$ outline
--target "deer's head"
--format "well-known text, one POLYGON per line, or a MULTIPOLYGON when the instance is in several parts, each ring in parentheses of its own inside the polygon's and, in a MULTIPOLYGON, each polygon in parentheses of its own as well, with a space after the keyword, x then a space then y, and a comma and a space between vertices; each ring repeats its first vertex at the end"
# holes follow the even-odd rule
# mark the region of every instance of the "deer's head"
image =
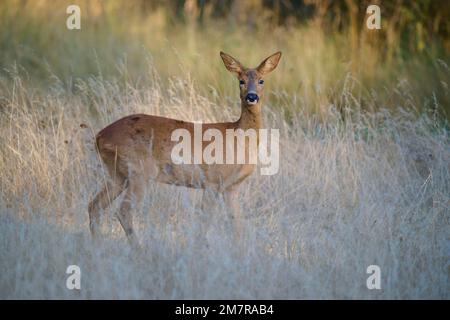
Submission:
POLYGON ((244 106, 250 107, 258 104, 263 96, 264 80, 262 78, 276 68, 281 57, 281 52, 275 53, 265 59, 255 68, 246 68, 236 59, 229 55, 223 52, 219 52, 226 68, 231 72, 236 75, 239 81, 240 93, 241 101, 244 106))

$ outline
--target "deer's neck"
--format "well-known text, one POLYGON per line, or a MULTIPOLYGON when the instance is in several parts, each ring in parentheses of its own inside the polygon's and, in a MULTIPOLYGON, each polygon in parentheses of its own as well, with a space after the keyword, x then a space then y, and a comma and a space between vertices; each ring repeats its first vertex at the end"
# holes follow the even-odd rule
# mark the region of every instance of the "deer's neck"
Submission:
POLYGON ((261 107, 260 103, 259 103, 251 107, 248 107, 244 105, 241 106, 241 116, 239 120, 237 122, 238 128, 245 129, 243 130, 250 129, 258 130, 262 128, 262 120, 261 107))

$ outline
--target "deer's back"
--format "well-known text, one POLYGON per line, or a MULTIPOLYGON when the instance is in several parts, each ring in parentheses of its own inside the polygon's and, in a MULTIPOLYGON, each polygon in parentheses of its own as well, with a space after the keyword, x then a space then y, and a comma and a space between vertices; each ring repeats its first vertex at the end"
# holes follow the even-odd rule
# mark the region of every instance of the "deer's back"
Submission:
MULTIPOLYGON (((135 114, 123 118, 109 125, 100 131, 96 137, 97 146, 104 163, 116 163, 126 171, 132 166, 139 172, 140 167, 150 165, 156 167, 158 181, 171 184, 202 188, 215 185, 232 185, 241 181, 253 171, 255 165, 247 164, 240 165, 230 164, 214 164, 210 165, 204 164, 197 165, 193 164, 183 164, 175 165, 172 160, 171 154, 174 147, 180 141, 171 141, 172 132, 177 129, 187 129, 191 134, 191 154, 194 155, 194 123, 163 117, 141 114, 135 114)), ((225 129, 235 129, 237 125, 235 122, 202 124, 203 131, 212 128, 218 129, 225 138, 225 129)), ((202 142, 202 151, 206 145, 211 142, 202 142)))

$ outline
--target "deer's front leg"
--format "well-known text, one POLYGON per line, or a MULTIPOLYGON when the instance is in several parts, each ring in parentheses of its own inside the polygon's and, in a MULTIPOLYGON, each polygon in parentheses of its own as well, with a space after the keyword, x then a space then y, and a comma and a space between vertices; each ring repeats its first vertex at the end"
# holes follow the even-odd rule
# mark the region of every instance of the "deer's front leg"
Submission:
POLYGON ((232 221, 232 223, 235 235, 235 239, 238 241, 240 240, 242 233, 242 225, 241 208, 239 200, 239 190, 237 186, 234 186, 224 192, 224 197, 227 208, 228 214, 229 212, 229 217, 232 221))
POLYGON ((201 202, 201 209, 204 214, 207 214, 217 207, 218 203, 220 199, 219 195, 216 190, 210 189, 204 189, 203 192, 201 202))

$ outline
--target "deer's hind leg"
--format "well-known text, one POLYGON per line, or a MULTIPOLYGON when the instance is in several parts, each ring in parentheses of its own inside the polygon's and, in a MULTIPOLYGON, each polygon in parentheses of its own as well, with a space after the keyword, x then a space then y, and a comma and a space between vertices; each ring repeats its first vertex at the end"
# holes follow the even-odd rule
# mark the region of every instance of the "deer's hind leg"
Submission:
POLYGON ((127 178, 127 185, 123 199, 119 210, 117 213, 117 217, 128 239, 132 246, 139 247, 139 242, 134 230, 133 221, 133 214, 139 207, 142 201, 147 182, 153 179, 157 176, 158 170, 151 158, 146 159, 138 164, 128 163, 128 170, 129 174, 127 178))
POLYGON ((132 246, 140 246, 134 230, 133 221, 133 212, 141 202, 143 194, 143 185, 141 184, 139 179, 132 178, 130 179, 123 199, 119 210, 116 215, 121 225, 124 230, 127 237, 132 246))
POLYGON ((90 231, 93 237, 97 237, 99 233, 99 224, 102 210, 104 210, 121 194, 125 187, 125 178, 117 178, 113 181, 109 181, 105 183, 101 191, 97 193, 93 200, 89 203, 88 207, 89 217, 90 221, 89 222, 90 231))

